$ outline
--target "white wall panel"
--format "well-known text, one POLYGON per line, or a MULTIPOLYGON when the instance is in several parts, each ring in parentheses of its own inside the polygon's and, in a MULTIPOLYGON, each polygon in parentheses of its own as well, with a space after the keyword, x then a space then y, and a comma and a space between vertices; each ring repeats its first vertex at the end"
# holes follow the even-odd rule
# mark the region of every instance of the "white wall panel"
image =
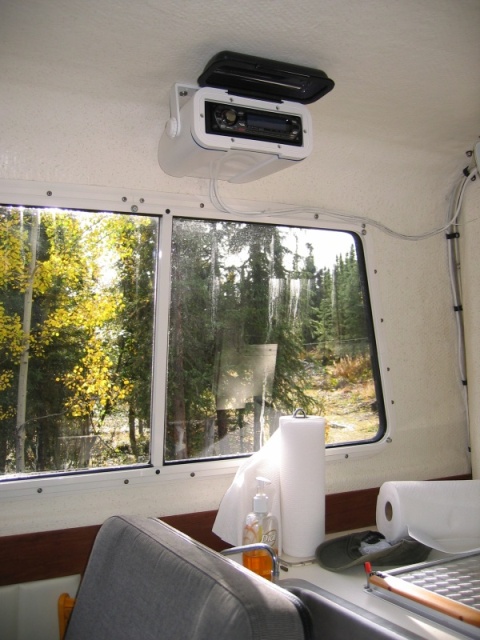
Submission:
MULTIPOLYGON (((211 55, 225 48, 321 67, 337 82, 334 91, 313 106, 315 149, 310 159, 264 180, 242 186, 220 184, 225 200, 258 200, 328 208, 371 218, 405 233, 416 234, 443 225, 448 205, 448 194, 466 162, 464 154, 478 134, 480 87, 478 80, 480 5, 476 0, 409 0, 399 3, 375 0, 359 4, 349 0, 306 3, 300 10, 297 2, 282 2, 282 13, 272 13, 273 4, 247 0, 234 21, 224 2, 190 3, 143 1, 137 3, 45 0, 5 1, 0 16, 0 88, 2 95, 0 179, 111 187, 208 197, 208 180, 176 179, 162 173, 157 163, 157 145, 168 114, 169 88, 174 81, 193 82, 211 55)), ((377 457, 333 462, 327 465, 328 493, 372 487, 392 479, 420 479, 468 473, 471 467, 466 451, 465 416, 458 376, 454 324, 443 235, 413 243, 391 238, 367 225, 373 241, 384 336, 395 431, 391 445, 377 457)), ((1 502, 0 535, 100 523, 112 513, 141 513, 155 516, 217 508, 232 475, 167 481, 158 486, 35 497, 1 502)), ((476 258, 478 189, 467 198, 468 234, 464 289, 466 295, 471 412, 475 426, 480 420, 478 347, 480 266, 476 258)), ((480 441, 477 428, 474 439, 478 478, 480 441)))

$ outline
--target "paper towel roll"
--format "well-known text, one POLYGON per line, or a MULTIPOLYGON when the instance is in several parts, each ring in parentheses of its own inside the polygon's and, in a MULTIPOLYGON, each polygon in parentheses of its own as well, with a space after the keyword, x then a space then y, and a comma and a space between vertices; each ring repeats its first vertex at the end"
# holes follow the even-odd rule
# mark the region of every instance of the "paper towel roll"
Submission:
POLYGON ((381 487, 377 501, 376 516, 377 528, 389 542, 395 542, 409 535, 430 547, 451 553, 457 553, 480 548, 480 479, 470 481, 408 481, 386 482, 381 487))
POLYGON ((325 421, 322 417, 280 417, 280 452, 279 469, 281 493, 281 521, 283 553, 297 558, 304 558, 313 556, 318 545, 324 540, 325 534, 325 421))

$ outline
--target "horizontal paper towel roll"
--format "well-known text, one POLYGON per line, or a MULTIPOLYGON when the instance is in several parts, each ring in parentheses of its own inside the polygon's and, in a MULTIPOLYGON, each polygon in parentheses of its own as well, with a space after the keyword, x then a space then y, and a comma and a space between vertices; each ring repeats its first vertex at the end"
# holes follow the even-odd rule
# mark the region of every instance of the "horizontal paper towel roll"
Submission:
POLYGON ((408 481, 386 482, 381 487, 377 501, 376 517, 377 527, 389 542, 395 542, 409 535, 433 548, 454 553, 475 549, 480 546, 480 479, 470 481, 408 481))
POLYGON ((316 417, 281 417, 279 429, 280 433, 280 468, 282 545, 284 553, 297 558, 304 558, 313 556, 318 545, 324 540, 325 534, 325 419, 316 417))

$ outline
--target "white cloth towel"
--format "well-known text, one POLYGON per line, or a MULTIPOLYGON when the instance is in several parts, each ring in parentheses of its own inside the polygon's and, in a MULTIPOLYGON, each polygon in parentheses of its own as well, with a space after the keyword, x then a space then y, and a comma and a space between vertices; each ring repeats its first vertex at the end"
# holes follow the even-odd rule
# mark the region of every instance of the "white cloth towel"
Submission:
MULTIPOLYGON (((260 476, 268 479, 272 483, 264 489, 269 497, 269 511, 277 517, 279 524, 281 520, 280 505, 280 472, 279 467, 280 445, 279 428, 261 449, 243 462, 237 472, 231 485, 226 492, 223 498, 212 531, 223 540, 235 546, 242 544, 243 530, 246 515, 252 511, 252 499, 256 492, 256 478, 260 476)), ((278 546, 281 548, 281 538, 278 546)))

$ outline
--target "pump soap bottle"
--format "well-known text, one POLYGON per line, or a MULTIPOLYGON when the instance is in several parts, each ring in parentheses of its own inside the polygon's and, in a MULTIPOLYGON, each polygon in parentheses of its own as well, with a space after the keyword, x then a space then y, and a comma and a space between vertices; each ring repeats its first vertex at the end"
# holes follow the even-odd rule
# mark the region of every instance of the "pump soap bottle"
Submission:
MULTIPOLYGON (((271 546, 277 555, 278 553, 278 525, 277 518, 269 512, 268 497, 265 491, 265 485, 271 484, 270 480, 261 477, 257 477, 257 492, 253 499, 253 511, 247 515, 244 527, 243 536, 243 544, 250 544, 262 542, 271 546)), ((269 580, 271 579, 272 563, 272 559, 269 553, 264 550, 254 550, 243 553, 243 565, 247 568, 264 577, 269 580)))

